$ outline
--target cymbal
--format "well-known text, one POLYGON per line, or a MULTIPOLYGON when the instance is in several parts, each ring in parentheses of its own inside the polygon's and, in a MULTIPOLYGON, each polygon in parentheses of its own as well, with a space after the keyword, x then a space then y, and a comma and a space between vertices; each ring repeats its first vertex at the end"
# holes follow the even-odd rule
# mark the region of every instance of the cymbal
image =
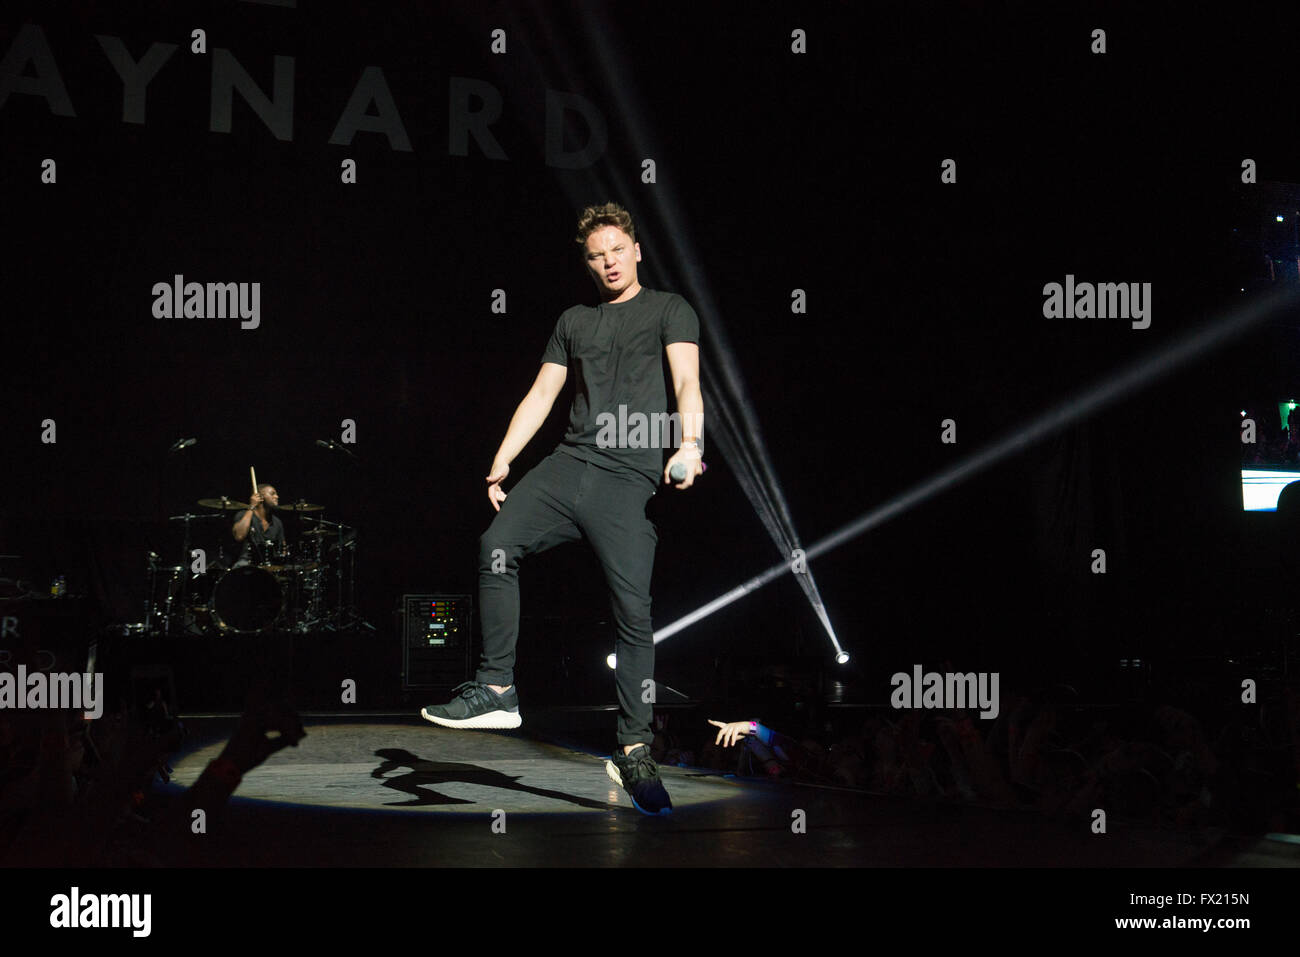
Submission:
POLYGON ((298 502, 290 504, 278 506, 278 510, 282 511, 297 512, 311 512, 325 510, 323 505, 304 502, 298 502))
MULTIPOLYGON (((302 537, 324 538, 333 540, 341 534, 331 529, 325 529, 317 528, 302 533, 302 537)), ((342 542, 345 547, 353 543, 356 538, 356 529, 350 529, 342 533, 342 542)), ((331 545, 336 543, 331 541, 331 545)))
POLYGON ((225 510, 247 510, 250 506, 246 503, 234 501, 223 497, 224 498, 212 498, 200 499, 197 504, 204 507, 225 510))

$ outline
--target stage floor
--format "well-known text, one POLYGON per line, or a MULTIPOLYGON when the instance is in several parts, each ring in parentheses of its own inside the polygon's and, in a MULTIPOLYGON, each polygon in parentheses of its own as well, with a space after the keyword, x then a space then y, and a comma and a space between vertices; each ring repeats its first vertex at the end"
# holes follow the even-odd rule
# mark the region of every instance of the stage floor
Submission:
MULTIPOLYGON (((614 813, 621 809, 634 811, 624 791, 606 776, 604 758, 538 741, 513 733, 450 730, 413 718, 421 723, 308 725, 308 736, 295 748, 282 749, 244 779, 236 795, 242 799, 310 806, 400 812, 486 816, 502 810, 508 817, 518 814, 614 813)), ((674 768, 662 770, 676 809, 701 803, 736 799, 745 790, 732 779, 674 768)), ((220 742, 194 752, 175 765, 175 782, 188 787, 223 747, 220 742)))
MULTIPOLYGON (((924 866, 1065 867, 1300 866, 1300 846, 1230 835, 1219 829, 1182 830, 1112 822, 1108 835, 1092 835, 1085 820, 1072 827, 1031 812, 962 805, 937 805, 852 791, 730 777, 695 769, 660 767, 675 809, 669 817, 644 817, 605 773, 605 757, 511 732, 454 731, 412 717, 306 723, 307 735, 297 747, 285 748, 247 776, 190 863, 202 866, 924 866)), ((193 782, 224 744, 220 722, 204 728, 210 742, 177 760, 172 784, 163 789, 173 797, 193 782)))

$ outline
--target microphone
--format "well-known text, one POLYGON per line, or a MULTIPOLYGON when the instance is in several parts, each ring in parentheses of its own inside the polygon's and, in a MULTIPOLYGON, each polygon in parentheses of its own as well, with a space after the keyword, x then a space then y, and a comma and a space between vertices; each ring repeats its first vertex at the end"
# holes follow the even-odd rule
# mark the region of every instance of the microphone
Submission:
POLYGON ((331 451, 341 452, 356 462, 356 457, 354 453, 344 445, 332 440, 324 440, 318 439, 314 441, 316 445, 331 451))
POLYGON ((197 444, 197 438, 192 437, 179 439, 170 446, 169 452, 174 453, 197 444))
MULTIPOLYGON (((678 462, 673 464, 669 471, 670 479, 675 482, 679 482, 684 481, 687 475, 687 468, 683 462, 678 462)), ((701 464, 702 469, 707 470, 707 465, 701 464)))

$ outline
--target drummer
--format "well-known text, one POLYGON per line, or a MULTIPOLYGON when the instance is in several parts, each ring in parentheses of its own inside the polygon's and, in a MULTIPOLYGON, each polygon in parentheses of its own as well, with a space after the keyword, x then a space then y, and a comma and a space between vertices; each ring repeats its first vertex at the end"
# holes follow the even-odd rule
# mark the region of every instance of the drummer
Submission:
POLYGON ((277 490, 270 483, 262 483, 251 497, 249 510, 242 511, 231 529, 234 539, 242 544, 242 549, 233 567, 240 567, 251 564, 269 564, 272 556, 281 553, 285 545, 285 529, 278 516, 274 514, 280 505, 277 490))

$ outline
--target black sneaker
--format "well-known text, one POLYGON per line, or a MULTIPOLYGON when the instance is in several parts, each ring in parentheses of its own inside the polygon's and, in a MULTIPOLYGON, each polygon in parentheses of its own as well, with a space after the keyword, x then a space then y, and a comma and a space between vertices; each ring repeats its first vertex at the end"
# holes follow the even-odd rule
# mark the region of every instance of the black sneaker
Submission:
POLYGON ((627 792, 637 810, 644 814, 651 816, 670 814, 672 809, 671 801, 662 783, 657 766, 651 756, 650 748, 643 744, 625 755, 619 745, 606 765, 607 775, 627 792))
POLYGON ((476 681, 462 683, 453 690, 453 699, 446 704, 425 706, 420 713, 426 720, 445 727, 468 729, 514 729, 520 727, 521 720, 516 689, 513 685, 500 695, 487 685, 476 681))

